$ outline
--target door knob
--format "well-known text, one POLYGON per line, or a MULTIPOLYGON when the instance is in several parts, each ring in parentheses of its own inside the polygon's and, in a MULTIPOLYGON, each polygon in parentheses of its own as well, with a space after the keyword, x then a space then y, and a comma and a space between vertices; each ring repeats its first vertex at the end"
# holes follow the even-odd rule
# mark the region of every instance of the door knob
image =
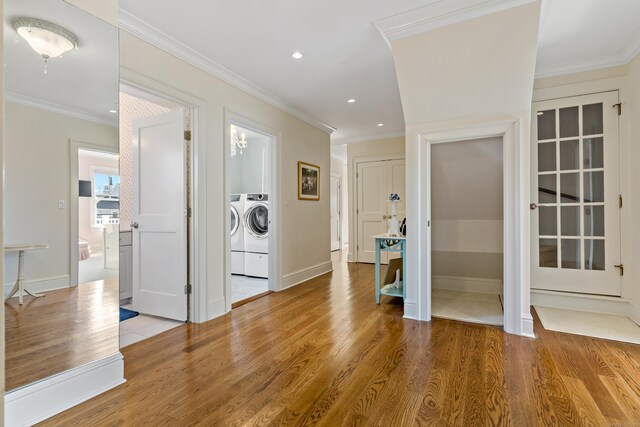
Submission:
POLYGON ((535 203, 531 203, 530 206, 530 210, 534 210, 538 208, 538 205, 535 203))
POLYGON ((137 229, 139 228, 139 226, 138 222, 132 222, 130 225, 132 228, 137 229))
POLYGON ((386 220, 387 219, 387 215, 383 215, 383 220, 386 220))

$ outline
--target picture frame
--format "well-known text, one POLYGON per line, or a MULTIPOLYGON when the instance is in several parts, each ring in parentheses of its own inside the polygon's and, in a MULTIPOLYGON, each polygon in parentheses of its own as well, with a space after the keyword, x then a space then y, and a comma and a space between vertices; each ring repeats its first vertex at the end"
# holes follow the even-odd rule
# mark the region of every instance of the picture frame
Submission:
POLYGON ((301 200, 320 201, 320 167, 306 162, 298 161, 298 199, 301 200))

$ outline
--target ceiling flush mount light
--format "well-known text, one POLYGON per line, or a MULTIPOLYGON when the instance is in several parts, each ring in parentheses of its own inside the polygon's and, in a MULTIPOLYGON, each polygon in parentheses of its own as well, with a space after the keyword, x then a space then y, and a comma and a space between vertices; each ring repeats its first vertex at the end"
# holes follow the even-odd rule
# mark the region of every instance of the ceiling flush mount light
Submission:
POLYGON ((347 102, 350 103, 355 103, 356 101, 355 99, 351 98, 352 99, 348 99, 347 102))
POLYGON ((537 112, 538 117, 539 116, 541 116, 545 113, 541 111, 537 112))
POLYGON ((243 153, 243 149, 247 148, 246 134, 244 133, 241 134, 240 138, 238 138, 236 127, 232 125, 231 128, 231 157, 234 157, 238 148, 241 156, 243 153))
POLYGON ((35 18, 25 17, 16 17, 11 20, 11 24, 19 36, 28 42, 32 49, 43 57, 45 64, 45 74, 46 72, 46 65, 49 59, 59 57, 64 53, 78 47, 78 38, 68 30, 53 23, 35 18))
POLYGON ((114 109, 110 109, 109 112, 113 114, 116 114, 117 112, 118 111, 114 109))
POLYGON ((378 123, 377 125, 378 127, 382 127, 385 125, 382 123, 378 123))
POLYGON ((299 60, 297 59, 302 59, 304 55, 301 52, 297 51, 292 54, 292 56, 293 58, 299 60))

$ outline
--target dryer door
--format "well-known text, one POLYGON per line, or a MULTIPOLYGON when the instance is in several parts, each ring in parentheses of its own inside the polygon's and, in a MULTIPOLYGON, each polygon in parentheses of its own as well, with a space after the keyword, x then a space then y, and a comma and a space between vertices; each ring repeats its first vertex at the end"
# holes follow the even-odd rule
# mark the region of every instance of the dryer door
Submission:
POLYGON ((254 238, 261 239, 268 237, 268 206, 263 203, 256 203, 249 208, 245 215, 245 226, 248 233, 254 238))
POLYGON ((240 224, 240 220, 238 212, 234 205, 230 205, 231 211, 231 236, 234 236, 237 232, 240 224))

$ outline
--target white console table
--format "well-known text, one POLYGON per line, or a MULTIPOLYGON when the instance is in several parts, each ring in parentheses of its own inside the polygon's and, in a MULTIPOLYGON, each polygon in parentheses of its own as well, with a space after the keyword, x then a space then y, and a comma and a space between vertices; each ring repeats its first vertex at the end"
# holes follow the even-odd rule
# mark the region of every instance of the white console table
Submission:
POLYGON ((18 265, 18 275, 14 286, 9 294, 5 298, 6 301, 18 292, 19 304, 23 305, 23 297, 25 292, 34 297, 41 297, 45 295, 28 292, 24 285, 24 259, 25 251, 31 250, 48 249, 50 245, 46 244, 18 244, 14 245, 8 245, 3 248, 5 252, 19 252, 18 265))

